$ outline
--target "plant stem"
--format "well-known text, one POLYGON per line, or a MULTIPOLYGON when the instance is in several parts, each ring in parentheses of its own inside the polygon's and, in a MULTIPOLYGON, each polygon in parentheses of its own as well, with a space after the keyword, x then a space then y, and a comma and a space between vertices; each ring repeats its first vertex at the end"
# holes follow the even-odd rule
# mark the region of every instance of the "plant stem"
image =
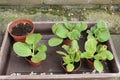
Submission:
POLYGON ((34 46, 35 47, 33 43, 33 47, 32 58, 34 55, 34 48, 35 50, 34 46))

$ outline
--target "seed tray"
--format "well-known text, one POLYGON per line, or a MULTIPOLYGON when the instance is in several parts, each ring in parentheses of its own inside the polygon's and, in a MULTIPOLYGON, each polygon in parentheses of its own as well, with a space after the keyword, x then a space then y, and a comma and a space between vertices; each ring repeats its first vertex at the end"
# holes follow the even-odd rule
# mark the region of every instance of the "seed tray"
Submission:
MULTIPOLYGON (((0 79, 9 79, 13 80, 14 79, 18 80, 19 79, 23 80, 26 79, 31 79, 36 80, 34 79, 43 80, 89 80, 100 79, 100 80, 104 78, 106 80, 108 79, 109 80, 112 78, 115 78, 120 76, 120 68, 119 63, 116 52, 114 48, 114 46, 112 42, 111 38, 104 44, 108 45, 108 49, 113 53, 114 57, 115 58, 111 61, 109 61, 103 62, 104 66, 104 73, 97 73, 92 70, 88 68, 84 60, 82 60, 82 65, 79 71, 75 73, 71 74, 68 74, 62 69, 61 64, 61 56, 55 52, 58 50, 62 50, 61 47, 61 45, 56 47, 52 47, 48 46, 48 40, 52 37, 54 36, 51 30, 52 25, 56 22, 34 22, 35 28, 35 33, 39 33, 43 35, 42 41, 38 43, 40 44, 43 43, 47 45, 47 59, 43 61, 41 65, 37 67, 32 67, 29 63, 24 60, 26 59, 17 56, 14 52, 12 48, 12 46, 14 42, 13 38, 10 36, 7 30, 6 31, 2 45, 0 53, 0 79)), ((79 45, 82 52, 84 50, 83 46, 85 41, 86 41, 86 34, 83 32, 81 37, 79 41, 79 45)), ((96 24, 95 22, 86 22, 88 25, 88 29, 92 26, 96 24)), ((79 23, 77 22, 70 22, 73 23, 79 23)), ((59 23, 64 23, 62 22, 61 22, 59 23)))

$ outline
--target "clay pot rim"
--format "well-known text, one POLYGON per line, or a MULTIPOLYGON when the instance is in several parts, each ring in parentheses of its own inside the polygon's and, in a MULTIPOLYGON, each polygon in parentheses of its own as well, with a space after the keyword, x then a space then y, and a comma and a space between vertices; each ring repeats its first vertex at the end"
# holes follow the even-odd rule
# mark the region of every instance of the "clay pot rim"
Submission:
POLYGON ((42 61, 37 62, 37 63, 30 61, 32 60, 27 59, 27 57, 23 58, 30 64, 34 67, 36 67, 40 65, 42 61))
POLYGON ((35 27, 32 21, 27 19, 18 19, 13 21, 12 21, 7 25, 7 29, 11 36, 20 37, 25 37, 30 34, 34 32, 34 27, 35 27), (26 34, 27 35, 17 36, 12 34, 10 29, 14 26, 11 25, 14 25, 15 23, 15 25, 21 22, 25 23, 29 23, 32 27, 33 28, 31 32, 26 34))

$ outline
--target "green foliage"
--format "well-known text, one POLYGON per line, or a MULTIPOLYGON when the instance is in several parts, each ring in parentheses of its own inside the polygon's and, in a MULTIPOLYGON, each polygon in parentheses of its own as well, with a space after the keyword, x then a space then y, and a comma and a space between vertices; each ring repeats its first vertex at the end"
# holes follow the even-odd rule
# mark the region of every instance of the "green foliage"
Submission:
POLYGON ((78 40, 79 39, 81 35, 80 35, 79 31, 75 30, 72 31, 67 34, 67 35, 70 40, 75 40, 73 39, 78 40))
POLYGON ((61 38, 66 38, 67 36, 68 31, 62 24, 58 23, 57 23, 53 25, 52 30, 54 34, 61 38))
POLYGON ((13 48, 17 55, 21 56, 22 57, 26 57, 31 55, 31 50, 27 44, 20 42, 18 42, 14 44, 13 47, 13 48))
POLYGON ((46 59, 46 53, 43 51, 39 51, 38 53, 34 55, 31 59, 32 62, 37 63, 38 62, 46 59))
POLYGON ((46 58, 46 53, 45 52, 47 49, 46 45, 42 44, 38 46, 35 45, 41 40, 42 36, 39 34, 31 34, 27 36, 25 41, 26 43, 19 42, 15 42, 13 45, 13 49, 18 56, 25 57, 32 56, 31 61, 36 63, 42 60, 45 60, 46 58))
POLYGON ((96 52, 97 41, 96 40, 94 37, 89 37, 89 38, 85 43, 85 49, 87 52, 94 53, 96 52))
POLYGON ((92 33, 94 34, 96 39, 101 42, 104 42, 108 40, 110 36, 110 32, 109 31, 106 27, 105 23, 103 21, 99 21, 95 26, 91 28, 92 33))
POLYGON ((113 59, 113 55, 108 49, 107 51, 107 46, 102 44, 102 45, 97 43, 102 42, 104 42, 108 40, 110 36, 110 34, 103 21, 99 21, 96 25, 90 28, 91 29, 87 31, 88 35, 87 37, 87 41, 85 43, 85 52, 82 52, 84 53, 80 56, 83 58, 92 59, 94 59, 94 65, 95 69, 99 72, 102 72, 104 68, 103 67, 102 63, 99 61, 108 60, 112 60, 113 59))
MULTIPOLYGON (((82 59, 83 58, 90 59, 94 59, 94 65, 95 69, 99 72, 102 72, 103 70, 103 66, 101 62, 99 61, 108 60, 112 60, 113 59, 113 55, 108 49, 107 51, 107 46, 105 45, 100 45, 100 43, 97 47, 96 41, 94 44, 94 41, 91 45, 91 41, 86 41, 86 43, 84 44, 88 45, 86 49, 86 46, 85 49, 86 51, 81 54, 82 59), (93 45, 95 46, 92 46, 93 45)), ((91 39, 91 38, 90 37, 90 39, 91 39)), ((88 38, 88 40, 89 40, 89 39, 88 38)))
POLYGON ((62 47, 66 52, 61 51, 57 51, 58 54, 62 55, 63 63, 64 61, 63 65, 66 65, 66 69, 69 73, 70 72, 74 70, 74 64, 75 62, 79 62, 81 57, 79 56, 81 56, 81 52, 79 50, 78 42, 75 40, 73 40, 71 46, 63 45, 62 47))
POLYGON ((98 45, 97 49, 98 48, 97 54, 94 56, 94 59, 99 60, 112 60, 113 58, 113 57, 112 53, 108 50, 107 51, 107 46, 105 45, 98 45))
POLYGON ((32 35, 28 35, 26 38, 25 42, 28 44, 34 44, 38 43, 41 39, 42 38, 41 34, 30 34, 32 35))
POLYGON ((51 40, 50 38, 48 42, 49 46, 53 47, 51 46, 56 46, 62 43, 63 41, 63 39, 61 38, 56 37, 52 37, 51 40))
POLYGON ((62 43, 63 39, 67 38, 71 40, 79 40, 80 36, 81 36, 81 32, 87 29, 87 24, 82 22, 80 23, 72 24, 66 19, 64 19, 64 25, 63 25, 59 23, 54 24, 52 27, 52 32, 57 36, 53 38, 57 38, 58 39, 59 37, 59 39, 58 43, 54 43, 57 42, 56 39, 51 39, 53 40, 50 39, 50 41, 48 41, 49 46, 57 46, 62 43))
POLYGON ((74 65, 70 63, 66 66, 67 71, 70 72, 74 69, 74 65))
POLYGON ((95 60, 94 62, 94 66, 97 71, 101 73, 103 70, 104 69, 102 64, 99 60, 95 60))
POLYGON ((85 50, 87 51, 83 52, 84 53, 80 56, 83 58, 92 59, 94 59, 94 65, 95 69, 99 72, 102 72, 103 70, 103 66, 101 62, 99 61, 108 60, 112 60, 113 58, 113 57, 112 53, 108 50, 107 51, 107 46, 105 45, 100 45, 100 44, 97 46, 96 42, 93 42, 92 41, 90 37, 89 37, 85 44, 86 46, 87 44, 87 48, 85 45, 85 50), (90 39, 91 41, 87 41, 90 39), (92 42, 92 44, 90 43, 92 42), (94 46, 93 47, 93 45, 94 45, 94 46))

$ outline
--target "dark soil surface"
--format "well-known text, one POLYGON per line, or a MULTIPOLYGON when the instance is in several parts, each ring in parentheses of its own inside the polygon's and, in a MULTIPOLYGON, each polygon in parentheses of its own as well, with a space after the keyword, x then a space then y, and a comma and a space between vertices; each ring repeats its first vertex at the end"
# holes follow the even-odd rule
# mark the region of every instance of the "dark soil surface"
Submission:
POLYGON ((32 26, 28 23, 20 23, 18 24, 12 28, 12 34, 17 36, 21 36, 26 35, 26 34, 31 32, 32 30, 32 26))

